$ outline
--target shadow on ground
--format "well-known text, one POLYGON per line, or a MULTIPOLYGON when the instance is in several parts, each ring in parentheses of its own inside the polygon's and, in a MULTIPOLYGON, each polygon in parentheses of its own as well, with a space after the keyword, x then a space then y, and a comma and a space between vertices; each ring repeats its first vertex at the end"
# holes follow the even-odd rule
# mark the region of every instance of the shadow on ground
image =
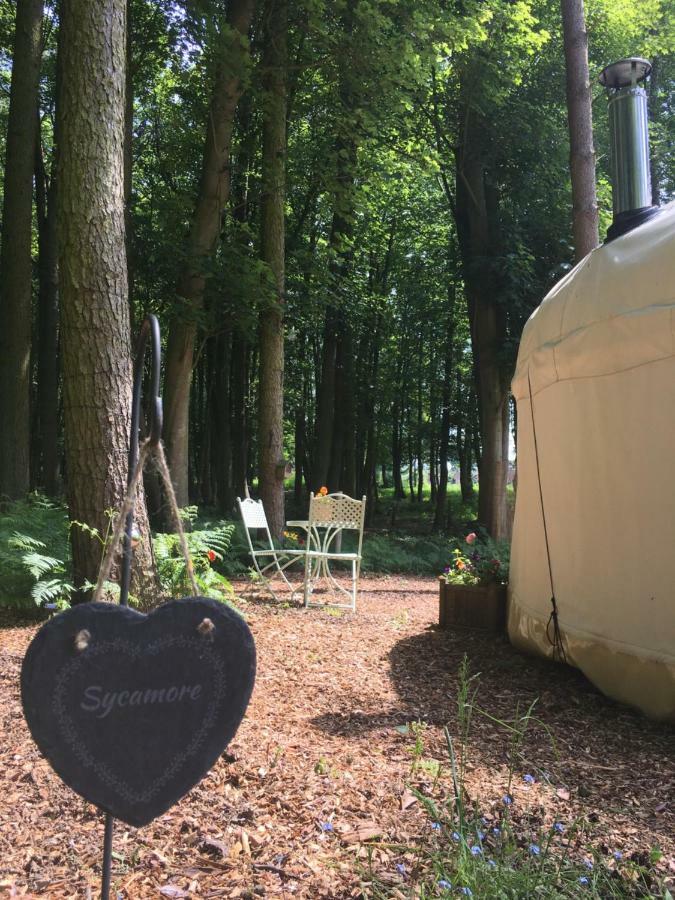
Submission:
MULTIPOLYGON (((534 703, 533 713, 515 763, 516 779, 521 782, 523 773, 533 773, 539 781, 550 781, 584 809, 610 809, 639 825, 641 819, 665 838, 672 833, 673 821, 667 803, 673 784, 673 729, 669 725, 653 722, 602 695, 577 669, 526 656, 512 647, 506 638, 467 629, 440 630, 434 626, 397 642, 388 653, 390 677, 401 705, 365 713, 361 703, 358 709, 325 714, 312 719, 315 726, 330 734, 356 737, 364 731, 399 728, 418 719, 438 728, 447 726, 454 740, 458 735, 457 704, 460 666, 466 654, 476 696, 468 748, 471 763, 490 773, 500 768, 503 776, 509 765, 510 732, 508 727, 534 703)), ((437 733, 433 751, 441 760, 446 756, 441 733, 437 733)))

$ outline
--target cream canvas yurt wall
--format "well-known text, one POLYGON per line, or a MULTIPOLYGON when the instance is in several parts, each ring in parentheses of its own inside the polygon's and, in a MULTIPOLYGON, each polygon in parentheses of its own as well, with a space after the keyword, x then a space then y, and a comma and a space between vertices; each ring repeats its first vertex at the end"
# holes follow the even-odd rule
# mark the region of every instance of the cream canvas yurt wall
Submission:
POLYGON ((515 645, 551 657, 553 649, 545 630, 551 611, 551 587, 545 542, 544 515, 548 534, 553 585, 566 655, 607 695, 635 706, 657 719, 675 719, 675 202, 644 225, 593 251, 550 292, 524 328, 513 385, 517 406, 517 489, 509 596, 509 635, 515 645))

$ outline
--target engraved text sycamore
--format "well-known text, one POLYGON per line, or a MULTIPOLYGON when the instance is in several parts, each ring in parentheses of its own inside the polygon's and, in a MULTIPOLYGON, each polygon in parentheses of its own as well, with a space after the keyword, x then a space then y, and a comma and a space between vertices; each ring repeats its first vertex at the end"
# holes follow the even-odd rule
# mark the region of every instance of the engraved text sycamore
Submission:
POLYGON ((202 690, 202 684, 171 686, 167 688, 151 688, 117 691, 112 692, 106 691, 99 685, 88 686, 84 691, 83 698, 79 705, 81 709, 87 712, 95 713, 97 718, 105 718, 116 708, 133 707, 158 704, 171 704, 183 701, 195 701, 200 698, 202 690))

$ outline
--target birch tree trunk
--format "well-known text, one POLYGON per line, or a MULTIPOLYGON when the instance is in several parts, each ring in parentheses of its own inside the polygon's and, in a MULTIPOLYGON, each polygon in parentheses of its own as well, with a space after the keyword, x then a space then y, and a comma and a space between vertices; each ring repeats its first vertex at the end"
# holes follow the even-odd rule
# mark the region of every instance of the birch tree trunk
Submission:
POLYGON ((187 261, 177 289, 181 310, 171 323, 167 346, 165 385, 165 434, 168 456, 178 504, 185 507, 189 501, 188 455, 189 435, 189 403, 195 341, 206 281, 205 264, 216 245, 220 233, 222 212, 229 198, 230 186, 229 160, 235 113, 244 85, 244 73, 249 57, 247 38, 256 0, 233 0, 229 3, 207 123, 200 189, 188 240, 187 261))
POLYGON ((570 169, 572 188, 573 220, 573 231, 576 261, 580 260, 599 244, 595 170, 595 155, 592 126, 592 101, 588 61, 588 41, 585 23, 583 0, 561 0, 566 76, 566 90, 570 143, 570 169))
POLYGON ((0 259, 0 423, 0 495, 17 498, 28 492, 30 481, 30 365, 32 260, 31 256, 33 171, 38 118, 38 93, 41 53, 42 0, 18 0, 8 120, 0 259))
POLYGON ((285 230, 286 106, 288 0, 266 0, 264 12, 263 90, 263 159, 261 207, 261 257, 270 268, 274 282, 274 295, 260 311, 259 340, 259 423, 258 440, 260 493, 272 535, 279 538, 284 525, 283 383, 284 379, 284 336, 283 331, 285 230))

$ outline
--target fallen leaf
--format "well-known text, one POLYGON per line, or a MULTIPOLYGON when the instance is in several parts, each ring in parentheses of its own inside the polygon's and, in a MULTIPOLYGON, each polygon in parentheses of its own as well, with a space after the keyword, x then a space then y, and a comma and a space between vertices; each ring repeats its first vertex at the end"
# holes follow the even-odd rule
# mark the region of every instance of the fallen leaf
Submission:
POLYGON ((375 839, 381 837, 382 829, 373 822, 363 822, 354 829, 344 832, 340 837, 341 841, 346 844, 351 844, 375 839))
POLYGON ((159 893, 163 896, 173 898, 189 898, 189 893, 176 886, 170 885, 165 885, 160 888, 159 893))
POLYGON ((417 797, 408 791, 404 791, 400 799, 401 810, 403 811, 407 809, 413 805, 418 802, 417 797))

